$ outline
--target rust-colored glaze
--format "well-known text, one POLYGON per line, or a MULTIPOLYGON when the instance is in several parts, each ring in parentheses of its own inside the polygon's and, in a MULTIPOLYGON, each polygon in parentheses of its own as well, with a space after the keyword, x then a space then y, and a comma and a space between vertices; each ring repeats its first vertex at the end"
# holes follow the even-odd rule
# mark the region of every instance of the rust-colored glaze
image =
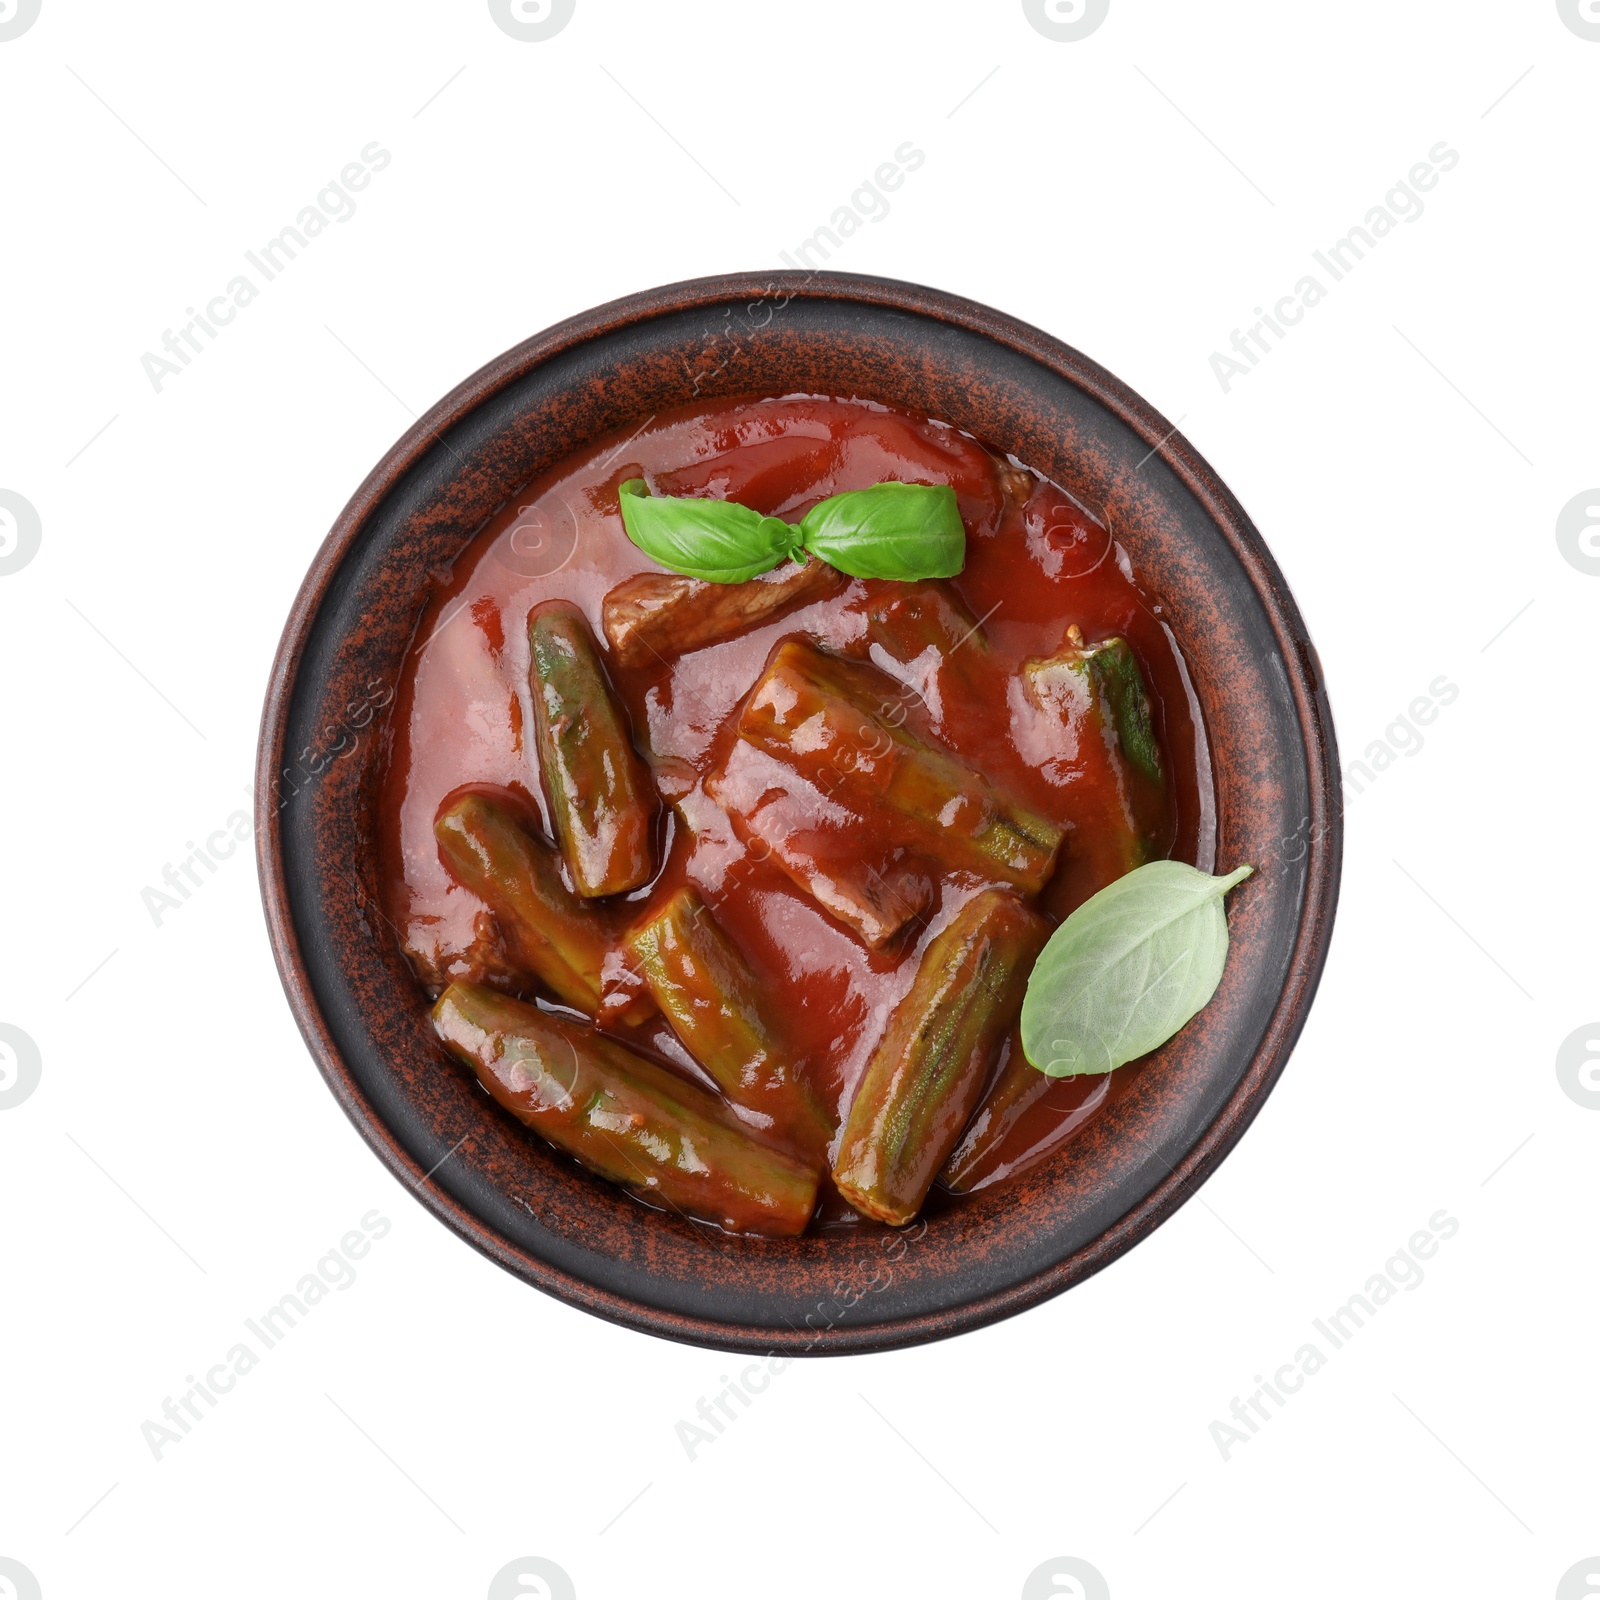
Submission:
MULTIPOLYGON (((891 281, 799 273, 702 280, 651 291, 584 314, 506 353, 442 401, 387 454, 342 513, 306 579, 285 631, 265 707, 258 774, 259 859, 271 939, 296 1017, 331 1088, 372 1147, 445 1223, 511 1271, 573 1304, 657 1335, 740 1350, 840 1353, 901 1346, 974 1328, 1059 1292, 1117 1257, 1179 1206, 1239 1139, 1281 1070, 1310 1006, 1332 929, 1341 842, 1336 750, 1313 649, 1279 572, 1238 504, 1182 437, 1112 376, 1049 336, 971 302, 891 281), (696 399, 793 392, 862 395, 951 422, 1045 474, 1097 513, 1156 596, 1192 674, 1193 707, 1207 731, 1216 797, 1217 860, 1256 862, 1259 875, 1230 902, 1233 953, 1217 998, 1180 1036, 1130 1074, 1073 1140, 1023 1176, 932 1211, 900 1234, 871 1224, 825 1229, 795 1240, 752 1243, 647 1210, 530 1138, 439 1055, 382 904, 374 801, 391 703, 423 609, 483 522, 565 455, 613 429, 696 399)), ((513 559, 558 560, 563 529, 553 525, 513 559)))

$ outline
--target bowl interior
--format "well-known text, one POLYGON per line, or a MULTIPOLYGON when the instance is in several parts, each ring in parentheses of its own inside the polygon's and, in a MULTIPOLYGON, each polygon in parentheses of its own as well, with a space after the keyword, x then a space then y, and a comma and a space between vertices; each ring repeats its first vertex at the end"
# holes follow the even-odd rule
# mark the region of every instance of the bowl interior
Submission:
POLYGON ((297 1016, 333 1089, 376 1150, 446 1222, 509 1269, 574 1303, 655 1333, 736 1348, 837 1351, 879 1348, 964 1330, 1060 1290, 1120 1253, 1173 1209, 1237 1139, 1281 1068, 1311 999, 1331 919, 1338 864, 1337 764, 1314 655, 1279 574, 1238 505, 1184 441, 1128 389, 1065 346, 983 308, 903 284, 813 276, 708 280, 637 296, 553 329, 490 365, 423 419, 376 470, 335 526, 290 619, 266 712, 260 778, 262 873, 274 943, 297 1016), (895 1234, 873 1227, 833 1230, 785 1243, 741 1241, 651 1210, 579 1170, 497 1110, 432 1041, 418 989, 381 914, 374 800, 386 715, 432 585, 494 511, 525 482, 596 436, 698 397, 822 392, 888 401, 958 425, 1052 478, 1103 516, 1166 611, 1190 667, 1215 769, 1218 863, 1255 862, 1259 876, 1231 905, 1232 954, 1217 998, 1139 1071, 1133 1089, 1040 1168, 895 1234))

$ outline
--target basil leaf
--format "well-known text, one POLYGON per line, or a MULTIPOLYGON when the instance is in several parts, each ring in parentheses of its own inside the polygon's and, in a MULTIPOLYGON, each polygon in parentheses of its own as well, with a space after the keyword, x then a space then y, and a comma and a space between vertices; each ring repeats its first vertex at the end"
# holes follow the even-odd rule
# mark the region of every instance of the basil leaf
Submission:
POLYGON ((965 533, 954 491, 950 487, 884 482, 868 489, 844 492, 821 501, 806 514, 799 527, 806 548, 847 575, 860 578, 882 578, 906 581, 955 576, 964 565, 965 533))
POLYGON ((1072 913, 1053 934, 1030 975, 1021 1014, 1022 1043, 1028 1062, 1051 1077, 1108 1072, 1157 1048, 1178 1032, 1211 999, 1222 977, 1229 941, 1222 896, 1254 870, 1245 864, 1226 876, 1213 877, 1180 862, 1158 861, 1141 866, 1104 888, 1072 913))
POLYGON ((643 479, 633 479, 620 485, 619 500, 625 531, 632 542, 661 565, 675 572, 713 583, 740 583, 768 571, 793 556, 800 558, 800 529, 731 501, 651 496, 643 479))

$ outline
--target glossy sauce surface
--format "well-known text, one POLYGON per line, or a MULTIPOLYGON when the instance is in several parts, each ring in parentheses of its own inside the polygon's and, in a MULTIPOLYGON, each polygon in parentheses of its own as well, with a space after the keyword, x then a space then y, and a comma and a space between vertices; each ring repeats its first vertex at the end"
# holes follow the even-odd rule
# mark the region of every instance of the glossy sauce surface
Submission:
MULTIPOLYGON (((949 484, 956 492, 968 535, 965 571, 947 582, 979 626, 957 649, 898 663, 868 637, 868 609, 905 585, 852 579, 828 596, 735 638, 678 658, 625 669, 607 652, 607 668, 664 802, 657 821, 657 878, 625 898, 642 911, 686 883, 695 886, 762 980, 783 996, 790 1044, 827 1107, 841 1117, 892 1008, 910 987, 922 948, 982 884, 966 874, 942 878, 930 912, 884 950, 871 951, 773 864, 751 851, 704 785, 726 761, 740 708, 778 642, 798 634, 874 668, 908 730, 942 743, 1019 803, 1067 830, 1058 869, 1037 904, 1058 920, 1124 869, 1108 865, 1096 821, 1116 800, 1069 730, 1039 714, 1022 690, 1021 663, 1059 651, 1070 623, 1089 641, 1125 636, 1144 670, 1167 771, 1166 792, 1135 784, 1131 804, 1152 852, 1213 868, 1214 824, 1208 757, 1185 667, 1161 613, 1107 529, 1065 493, 950 427, 863 400, 790 397, 685 408, 598 442, 513 498, 469 545, 423 615, 395 709, 380 800, 390 921, 425 982, 435 989, 451 976, 484 975, 483 903, 455 884, 440 862, 433 829, 440 807, 467 787, 513 794, 548 836, 551 827, 534 748, 526 618, 535 605, 560 599, 578 606, 604 648, 601 601, 623 579, 659 569, 624 536, 616 486, 643 476, 656 494, 726 497, 794 522, 823 497, 887 480, 949 484)), ((992 1182, 1086 1123, 1117 1095, 1136 1065, 1103 1078, 1063 1080, 1031 1108, 1005 1143, 992 1182)), ((703 1079, 660 1019, 618 1035, 703 1079)), ((868 815, 859 826, 864 852, 891 845, 892 818, 868 815)), ((836 1199, 824 1217, 852 1217, 836 1199)))

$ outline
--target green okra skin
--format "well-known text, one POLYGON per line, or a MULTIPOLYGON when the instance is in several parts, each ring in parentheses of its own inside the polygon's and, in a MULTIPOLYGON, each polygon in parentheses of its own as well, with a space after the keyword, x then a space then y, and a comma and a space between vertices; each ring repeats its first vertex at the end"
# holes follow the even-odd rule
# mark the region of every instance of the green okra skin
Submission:
POLYGON ((1051 695, 1051 679, 1059 681, 1064 673, 1074 675, 1089 688, 1101 721, 1114 732, 1124 759, 1157 787, 1164 783, 1163 765, 1154 726, 1152 706, 1139 663, 1127 641, 1118 635, 1094 645, 1084 645, 1080 631, 1074 624, 1058 654, 1025 662, 1023 672, 1040 700, 1051 695))
POLYGON ((1141 668, 1126 640, 1118 636, 1092 646, 1084 644, 1081 632, 1074 624, 1057 654, 1024 662, 1023 679, 1037 706, 1077 731, 1077 762, 1083 767, 1075 789, 1080 834, 1075 853, 1092 863, 1095 889, 1148 861, 1151 844, 1137 825, 1139 778, 1151 785, 1158 796, 1164 788, 1163 767, 1141 668))
POLYGON ((529 616, 530 680, 540 769, 555 834, 581 897, 594 898, 626 892, 647 883, 655 871, 651 828, 657 803, 647 770, 633 747, 628 719, 609 682, 591 631, 577 609, 560 602, 536 608, 529 616))
POLYGON ((1048 923, 1010 891, 989 888, 973 897, 926 948, 911 989, 891 1015, 886 1032, 867 1066, 845 1122, 833 1168, 834 1182, 848 1203, 865 1215, 896 1226, 912 1220, 969 1118, 1003 1038, 1017 1017, 1030 971, 1050 932, 1048 923))
POLYGON ((1117 636, 1085 650, 1084 657, 1091 681, 1107 710, 1123 752, 1129 762, 1151 782, 1160 785, 1164 780, 1159 744, 1154 730, 1152 707, 1139 664, 1126 640, 1117 636))
MULTIPOLYGON (((484 795, 469 792, 447 807, 436 820, 435 833, 442 861, 455 880, 486 903, 492 914, 513 965, 543 982, 562 1001, 593 1017, 600 1012, 605 988, 602 977, 605 960, 617 943, 611 922, 599 909, 580 902, 563 882, 556 852, 527 830, 509 808, 484 795)), ((645 996, 634 996, 618 1020, 636 1024, 649 1016, 654 1007, 645 996)))
POLYGON ((1064 830, 1009 799, 947 749, 918 738, 882 712, 883 700, 869 669, 847 665, 798 639, 779 645, 740 716, 741 738, 783 761, 838 802, 867 817, 889 813, 898 836, 943 869, 976 871, 1012 885, 1026 893, 1038 893, 1054 872, 1064 830))
POLYGON ((795 1147, 809 1159, 819 1159, 835 1130, 773 1025, 773 1007, 748 963, 692 888, 680 888, 666 903, 626 935, 625 946, 654 1000, 688 1051, 716 1082, 728 1100, 755 1119, 760 1127, 795 1147))
POLYGON ((595 1173, 672 1212, 719 1224, 733 1232, 789 1238, 804 1231, 815 1207, 819 1179, 815 1168, 750 1135, 715 1096, 593 1029, 544 1012, 477 984, 452 984, 433 1006, 435 1033, 504 1109, 595 1173))

